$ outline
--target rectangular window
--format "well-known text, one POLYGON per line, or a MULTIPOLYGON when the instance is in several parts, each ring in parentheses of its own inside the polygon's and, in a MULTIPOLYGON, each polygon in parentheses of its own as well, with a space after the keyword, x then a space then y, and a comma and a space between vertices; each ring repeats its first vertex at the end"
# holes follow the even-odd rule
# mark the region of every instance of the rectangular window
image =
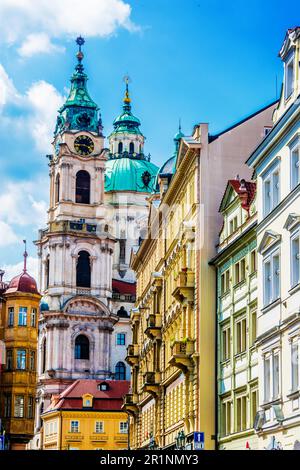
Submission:
POLYGON ((119 333, 117 334, 116 343, 118 345, 122 345, 122 346, 126 345, 126 334, 124 333, 119 333))
POLYGON ((4 396, 4 417, 6 418, 10 418, 11 416, 11 395, 9 394, 4 396))
POLYGON ((263 274, 264 296, 264 305, 266 306, 273 302, 280 297, 280 257, 278 252, 275 252, 264 259, 263 266, 263 274))
POLYGON ((236 263, 234 267, 235 273, 235 285, 245 280, 246 276, 246 269, 245 258, 244 258, 237 263, 236 263))
POLYGON ((263 199, 264 203, 263 212, 265 217, 279 204, 280 200, 280 172, 278 166, 266 176, 263 181, 263 199))
POLYGON ((127 434, 128 432, 128 424, 125 420, 124 422, 120 422, 120 426, 119 429, 120 433, 122 433, 127 434))
POLYGON ((256 250, 253 250, 250 255, 250 267, 251 273, 255 272, 257 269, 257 254, 256 250))
POLYGON ((251 345, 254 345, 255 342, 257 337, 257 313, 258 312, 254 311, 250 313, 251 319, 251 345))
POLYGON ((291 361, 292 381, 292 391, 294 391, 298 390, 299 386, 299 348, 298 341, 293 341, 291 345, 291 361))
POLYGON ((221 423, 221 427, 223 436, 228 435, 231 433, 231 402, 229 401, 227 401, 222 403, 222 408, 221 423))
POLYGON ((70 431, 73 433, 78 433, 79 431, 79 421, 71 421, 70 426, 70 431))
POLYGON ((104 423, 101 421, 96 421, 95 426, 95 432, 98 433, 103 433, 104 431, 104 423))
POLYGON ((280 393, 280 381, 279 383, 280 378, 279 367, 280 367, 279 352, 278 350, 274 350, 266 355, 265 354, 264 361, 264 399, 267 403, 278 398, 280 393))
POLYGON ((279 354, 277 353, 273 355, 273 399, 277 398, 279 395, 279 354))
POLYGON ((34 307, 31 312, 31 315, 30 326, 34 328, 36 327, 36 323, 37 311, 34 307))
POLYGON ((291 287, 293 287, 300 283, 300 234, 299 232, 291 238, 291 287))
POLYGON ((241 397, 237 398, 237 432, 239 432, 247 429, 247 399, 246 395, 241 397))
POLYGON ((16 397, 15 395, 14 410, 14 417, 19 418, 23 418, 24 416, 24 396, 18 395, 16 397))
POLYGON ((286 60, 285 65, 285 99, 288 99, 291 94, 293 93, 294 89, 294 54, 293 54, 286 60))
POLYGON ((245 318, 236 322, 236 354, 240 354, 246 350, 246 318, 245 318))
POLYGON ((30 351, 29 356, 29 368, 31 371, 35 370, 35 351, 30 351))
POLYGON ((8 349, 6 352, 6 370, 12 370, 13 368, 13 351, 12 349, 8 349))
POLYGON ((28 404, 27 415, 28 419, 32 419, 34 416, 34 398, 31 396, 29 396, 28 399, 28 404))
POLYGON ((258 410, 258 390, 254 390, 253 392, 252 390, 250 397, 251 395, 251 427, 255 426, 254 425, 255 418, 258 410))
POLYGON ((20 370, 26 370, 26 350, 17 350, 17 369, 20 370))
POLYGON ((14 325, 14 309, 13 307, 9 307, 8 310, 8 327, 13 327, 14 325))
POLYGON ((230 346, 231 340, 231 329, 232 328, 228 327, 222 330, 222 360, 225 361, 231 358, 231 350, 230 346))
POLYGON ((229 235, 233 234, 237 229, 238 224, 238 220, 236 215, 234 218, 230 220, 229 225, 229 235))
POLYGON ((270 387, 271 378, 270 374, 271 368, 271 357, 269 356, 270 357, 265 357, 264 362, 264 400, 265 402, 269 402, 271 399, 271 385, 270 387))
POLYGON ((228 292, 230 288, 230 271, 228 270, 224 272, 221 277, 221 293, 222 295, 228 292))
POLYGON ((291 151, 291 190, 293 190, 300 182, 300 146, 298 143, 297 147, 293 148, 291 151))
POLYGON ((18 326, 26 326, 27 324, 27 307, 20 307, 19 310, 18 322, 18 326))

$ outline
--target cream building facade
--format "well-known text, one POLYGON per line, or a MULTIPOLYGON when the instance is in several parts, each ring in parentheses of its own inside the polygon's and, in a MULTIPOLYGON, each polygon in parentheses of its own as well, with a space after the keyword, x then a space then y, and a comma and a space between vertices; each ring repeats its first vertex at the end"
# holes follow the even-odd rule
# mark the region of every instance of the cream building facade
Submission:
POLYGON ((250 172, 244 162, 251 151, 261 141, 272 124, 273 104, 215 136, 210 135, 208 124, 195 125, 193 135, 189 137, 179 135, 175 156, 162 167, 158 175, 159 193, 153 196, 150 206, 149 235, 133 257, 132 266, 137 274, 137 310, 132 310, 133 343, 128 350, 128 360, 132 367, 132 394, 126 397, 124 407, 134 415, 131 426, 132 445, 136 448, 156 445, 160 447, 193 446, 193 432, 205 432, 205 449, 216 449, 215 401, 215 272, 209 262, 216 253, 216 246, 222 222, 218 209, 227 180, 239 173, 250 179, 250 172))
POLYGON ((288 30, 279 54, 284 66, 284 80, 281 98, 274 114, 274 128, 250 156, 248 163, 255 171, 257 179, 257 199, 258 221, 257 233, 258 249, 258 309, 257 338, 259 375, 259 410, 255 425, 259 438, 259 448, 281 448, 289 450, 299 447, 300 435, 300 367, 299 363, 300 313, 300 156, 300 87, 299 74, 300 46, 300 27, 288 30))
POLYGON ((224 219, 223 227, 220 233, 220 238, 217 256, 210 262, 216 267, 217 283, 217 373, 218 395, 217 399, 218 419, 218 448, 230 450, 258 449, 258 439, 254 427, 258 404, 258 361, 256 345, 257 301, 257 280, 256 203, 255 196, 257 183, 238 179, 229 181, 220 206, 220 211, 224 219))

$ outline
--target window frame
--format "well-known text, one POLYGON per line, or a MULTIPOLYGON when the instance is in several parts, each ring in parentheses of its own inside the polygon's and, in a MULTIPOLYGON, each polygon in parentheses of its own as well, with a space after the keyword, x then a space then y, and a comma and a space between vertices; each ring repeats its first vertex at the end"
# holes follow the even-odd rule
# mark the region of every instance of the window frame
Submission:
POLYGON ((20 306, 19 308, 18 315, 18 326, 21 327, 25 327, 27 326, 28 314, 28 309, 29 308, 20 306))
POLYGON ((295 54, 293 50, 288 56, 285 61, 284 64, 284 91, 285 101, 288 100, 293 93, 295 88, 295 54), (289 87, 288 74, 288 70, 291 65, 292 63, 292 79, 290 91, 289 90, 288 85, 289 87))
POLYGON ((17 355, 16 360, 17 358, 16 365, 16 369, 20 371, 28 370, 27 369, 27 350, 25 349, 20 349, 22 348, 18 349, 17 350, 17 355), (18 353, 23 353, 21 359, 19 359, 20 354, 18 353), (23 365, 23 367, 19 367, 19 365, 23 365), (22 362, 19 362, 20 361, 22 362))
POLYGON ((25 396, 23 395, 15 395, 14 398, 14 418, 16 418, 23 419, 25 416, 25 396), (17 413, 17 405, 19 408, 19 416, 17 413), (20 403, 18 405, 17 400, 20 399, 20 403))
POLYGON ((270 351, 265 353, 263 357, 263 378, 264 376, 263 382, 264 402, 269 403, 276 400, 280 397, 281 393, 281 385, 280 381, 281 371, 281 353, 279 348, 275 348, 270 351), (267 397, 266 390, 266 362, 270 363, 269 364, 269 368, 268 373, 269 374, 268 381, 268 389, 269 393, 267 397), (278 371, 276 368, 276 363, 277 361, 278 367, 278 371), (276 361, 274 361, 274 358, 276 358, 276 361), (275 393, 277 390, 277 394, 275 393))
POLYGON ((263 209, 263 218, 267 217, 278 205, 280 203, 281 195, 281 183, 280 179, 281 177, 281 173, 280 162, 276 161, 266 173, 262 177, 263 209), (266 203, 266 186, 267 182, 269 185, 269 206, 267 210, 266 203), (278 177, 278 183, 275 184, 274 177, 277 173, 278 177), (275 198, 276 191, 274 191, 275 185, 278 190, 277 197, 275 198))
POLYGON ((291 234, 290 241, 290 283, 291 289, 299 285, 300 281, 300 229, 299 227, 291 234), (293 242, 295 241, 298 240, 298 252, 296 256, 298 257, 298 265, 296 269, 298 270, 298 275, 296 281, 295 278, 295 274, 294 270, 296 263, 297 262, 293 260, 294 256, 293 249, 293 242))
POLYGON ((116 335, 116 345, 119 346, 126 346, 126 333, 124 332, 118 332, 116 335), (119 342, 119 338, 122 337, 124 341, 125 342, 119 342))
POLYGON ((80 431, 80 424, 79 420, 70 420, 70 432, 73 433, 79 433, 80 431), (78 424, 75 424, 76 423, 78 424), (75 429, 77 430, 74 430, 75 429))
POLYGON ((105 432, 104 429, 104 421, 95 421, 95 433, 98 434, 103 434, 105 432), (100 429, 101 430, 97 430, 98 424, 100 429))
POLYGON ((279 247, 278 247, 273 250, 265 255, 263 259, 263 302, 264 308, 270 305, 281 297, 281 281, 280 277, 281 273, 281 251, 279 247), (277 256, 279 260, 278 265, 278 274, 275 273, 278 277, 278 294, 275 289, 276 283, 275 285, 276 278, 274 278, 274 258, 276 258, 277 256), (270 291, 267 299, 266 295, 267 287, 266 280, 266 265, 270 263, 270 270, 268 278, 269 285, 270 291))
POLYGON ((128 421, 120 421, 119 424, 119 433, 122 434, 128 434, 128 421), (125 427, 124 428, 124 429, 121 428, 125 427))
POLYGON ((8 307, 8 328, 12 328, 14 327, 14 323, 15 311, 14 307, 8 307), (11 320, 12 318, 12 322, 11 320))
POLYGON ((300 140, 299 136, 289 145, 290 151, 290 187, 291 191, 295 189, 295 187, 299 185, 300 183, 300 140), (298 164, 294 165, 293 157, 295 152, 297 152, 298 158, 298 164), (294 181, 294 176, 296 173, 297 175, 297 179, 298 180, 294 181), (295 171, 295 165, 297 169, 298 167, 298 175, 297 171, 295 171))

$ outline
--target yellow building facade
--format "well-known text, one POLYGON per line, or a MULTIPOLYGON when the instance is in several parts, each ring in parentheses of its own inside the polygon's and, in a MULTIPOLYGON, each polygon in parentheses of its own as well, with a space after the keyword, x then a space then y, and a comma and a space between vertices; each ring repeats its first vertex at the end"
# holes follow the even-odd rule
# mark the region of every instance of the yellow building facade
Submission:
POLYGON ((2 420, 2 424, 6 434, 6 446, 12 450, 24 450, 28 441, 32 438, 34 431, 34 418, 36 387, 37 328, 38 318, 38 311, 40 298, 35 280, 26 272, 26 261, 23 273, 12 280, 2 295, 0 340, 4 341, 6 353, 6 363, 1 375, 0 390, 0 405, 2 420))
POLYGON ((163 176, 165 170, 161 169, 161 175, 159 179, 160 193, 152 197, 149 224, 149 237, 144 241, 139 250, 132 258, 132 266, 137 276, 137 304, 131 315, 133 334, 133 344, 128 347, 127 361, 132 367, 132 394, 126 396, 124 407, 131 415, 130 439, 132 448, 175 448, 192 445, 193 434, 197 429, 196 417, 198 412, 197 392, 198 356, 196 352, 197 322, 195 307, 196 282, 195 275, 196 252, 194 247, 197 204, 196 176, 197 171, 195 158, 185 160, 173 180, 168 191, 164 192, 168 185, 168 177, 163 176))
POLYGON ((59 396, 52 396, 51 403, 49 407, 42 416, 43 423, 42 450, 123 450, 128 448, 128 418, 127 413, 121 411, 122 398, 124 394, 128 392, 129 383, 125 381, 101 381, 91 380, 77 380, 59 396))

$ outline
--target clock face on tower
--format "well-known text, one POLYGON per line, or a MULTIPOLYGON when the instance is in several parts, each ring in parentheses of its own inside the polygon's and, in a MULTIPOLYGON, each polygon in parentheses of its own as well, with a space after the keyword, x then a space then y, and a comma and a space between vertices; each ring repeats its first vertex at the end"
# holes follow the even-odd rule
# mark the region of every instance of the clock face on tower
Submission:
POLYGON ((89 137, 85 135, 82 135, 77 137, 74 143, 74 147, 76 151, 79 155, 84 155, 86 156, 91 154, 94 150, 94 145, 93 140, 89 137))

